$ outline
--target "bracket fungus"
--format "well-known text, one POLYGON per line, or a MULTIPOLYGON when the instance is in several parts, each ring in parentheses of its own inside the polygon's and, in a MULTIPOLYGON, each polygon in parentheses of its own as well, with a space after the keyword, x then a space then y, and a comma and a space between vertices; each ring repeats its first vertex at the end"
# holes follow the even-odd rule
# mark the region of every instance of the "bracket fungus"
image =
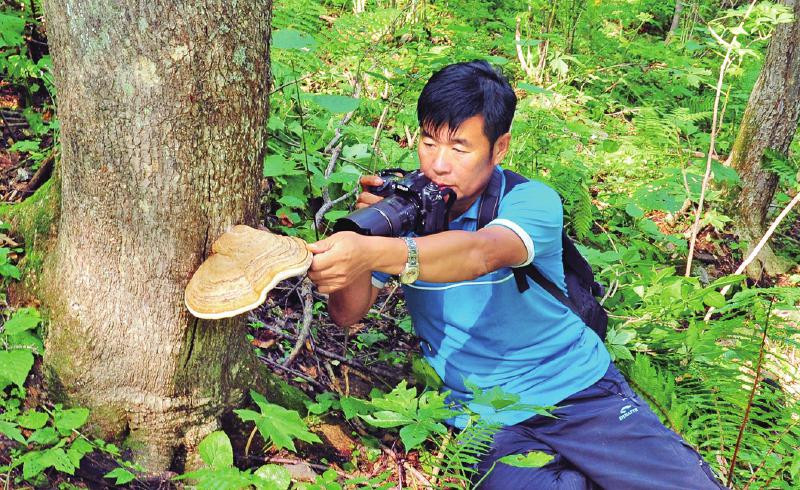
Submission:
POLYGON ((217 319, 231 317, 248 311, 263 303, 267 294, 279 281, 304 274, 310 266, 313 256, 301 238, 277 235, 265 230, 259 230, 243 225, 237 225, 213 242, 212 253, 198 268, 185 289, 185 305, 194 316, 206 319, 217 319))

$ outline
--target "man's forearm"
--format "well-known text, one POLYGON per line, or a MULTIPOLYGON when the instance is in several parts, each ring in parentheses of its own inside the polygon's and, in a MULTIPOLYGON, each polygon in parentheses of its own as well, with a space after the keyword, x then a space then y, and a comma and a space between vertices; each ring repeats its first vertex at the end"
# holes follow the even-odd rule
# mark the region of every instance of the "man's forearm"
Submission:
MULTIPOLYGON (((525 249, 520 239, 509 230, 492 227, 476 232, 453 230, 416 238, 419 256, 420 279, 429 282, 455 282, 473 279, 504 266, 515 265, 523 261, 526 255, 525 249)), ((371 269, 391 274, 399 274, 404 268, 407 258, 407 247, 403 239, 383 237, 366 237, 369 241, 367 256, 371 264, 371 269)))

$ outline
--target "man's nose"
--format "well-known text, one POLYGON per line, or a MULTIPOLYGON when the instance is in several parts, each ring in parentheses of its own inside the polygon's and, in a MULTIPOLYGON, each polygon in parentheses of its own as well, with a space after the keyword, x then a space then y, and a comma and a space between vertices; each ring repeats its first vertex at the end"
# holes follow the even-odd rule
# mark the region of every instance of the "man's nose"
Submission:
POLYGON ((432 166, 432 170, 437 174, 442 175, 449 173, 450 169, 450 165, 447 160, 446 153, 443 149, 437 152, 434 159, 432 166))

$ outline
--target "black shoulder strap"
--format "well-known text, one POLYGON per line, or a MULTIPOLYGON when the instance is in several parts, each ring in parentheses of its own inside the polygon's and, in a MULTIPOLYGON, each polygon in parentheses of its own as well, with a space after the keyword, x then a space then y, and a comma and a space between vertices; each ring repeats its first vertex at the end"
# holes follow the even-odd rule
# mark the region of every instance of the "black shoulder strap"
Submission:
MULTIPOLYGON (((504 170, 505 180, 505 186, 501 197, 502 177, 499 172, 493 172, 491 179, 481 198, 478 213, 478 222, 477 229, 480 229, 496 218, 501 198, 517 185, 529 181, 525 177, 509 170, 504 170)), ((562 290, 545 277, 541 273, 533 264, 519 268, 514 268, 513 271, 518 289, 521 293, 527 290, 529 286, 526 276, 531 278, 551 295, 578 315, 578 311, 573 302, 566 296, 562 290)), ((574 249, 574 246, 562 230, 562 245, 567 245, 567 241, 574 249)))
POLYGON ((496 218, 501 198, 505 196, 511 189, 517 185, 528 181, 526 178, 510 170, 504 170, 502 176, 500 172, 493 172, 489 182, 481 198, 478 211, 478 222, 477 229, 481 229, 494 219, 496 218), (505 175, 505 186, 501 196, 501 190, 503 182, 503 175, 505 175))

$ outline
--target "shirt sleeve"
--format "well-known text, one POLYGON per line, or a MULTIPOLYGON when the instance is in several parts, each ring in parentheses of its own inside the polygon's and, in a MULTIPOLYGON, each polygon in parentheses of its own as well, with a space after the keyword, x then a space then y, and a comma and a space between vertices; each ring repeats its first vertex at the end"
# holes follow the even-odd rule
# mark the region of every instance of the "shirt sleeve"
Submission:
POLYGON ((371 281, 373 286, 379 289, 382 289, 388 281, 391 275, 381 272, 373 271, 372 273, 372 277, 371 281))
POLYGON ((524 244, 528 253, 527 259, 514 267, 522 267, 534 262, 535 258, 544 258, 561 253, 561 241, 563 225, 563 210, 560 197, 554 190, 542 182, 530 181, 516 186, 501 200, 496 218, 486 226, 504 226, 518 235, 524 244))

